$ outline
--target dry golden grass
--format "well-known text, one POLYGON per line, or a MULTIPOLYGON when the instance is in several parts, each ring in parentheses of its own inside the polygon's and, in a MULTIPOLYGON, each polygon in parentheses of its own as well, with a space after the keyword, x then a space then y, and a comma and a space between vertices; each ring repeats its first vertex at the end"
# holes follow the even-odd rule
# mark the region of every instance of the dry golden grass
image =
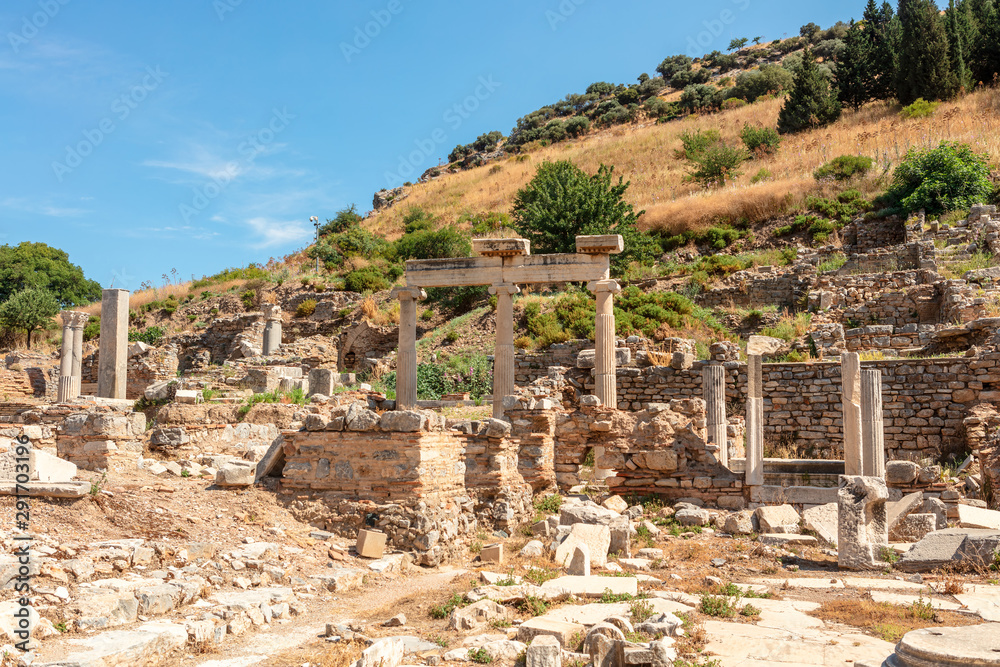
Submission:
POLYGON ((941 106, 931 118, 908 120, 899 117, 897 104, 872 103, 858 112, 847 110, 835 125, 784 137, 780 152, 774 157, 747 162, 743 174, 725 187, 708 191, 686 180, 687 165, 675 156, 683 131, 717 129, 728 142, 739 144, 739 132, 745 123, 774 127, 784 100, 774 99, 711 115, 691 116, 678 122, 617 127, 576 140, 545 147, 525 156, 509 158, 498 171, 489 165, 413 186, 406 203, 371 216, 369 226, 389 239, 401 235, 402 217, 410 206, 420 206, 447 223, 455 223, 463 212, 510 212, 516 192, 532 178, 539 163, 548 160, 571 160, 588 172, 594 173, 602 163, 611 165, 631 183, 626 199, 639 209, 647 210, 640 223, 644 229, 662 229, 674 232, 708 227, 715 219, 745 217, 752 222, 766 220, 800 204, 807 195, 822 189, 811 176, 815 168, 842 154, 867 155, 875 161, 874 173, 859 186, 866 195, 884 189, 892 169, 910 148, 932 146, 943 140, 965 142, 995 159, 1000 157, 1000 88, 987 88, 941 106), (762 167, 772 172, 770 179, 751 185, 751 177, 762 167))
POLYGON ((909 631, 926 627, 971 625, 981 622, 977 617, 946 611, 932 611, 926 601, 918 602, 910 606, 905 606, 873 601, 869 596, 860 599, 847 599, 822 602, 822 606, 809 614, 822 620, 857 627, 870 634, 881 637, 885 641, 896 642, 909 631))
MULTIPOLYGON (((244 286, 248 281, 244 280, 233 280, 198 289, 192 292, 190 282, 179 283, 130 293, 129 299, 129 310, 137 310, 150 302, 165 300, 171 295, 177 296, 178 301, 190 295, 197 299, 202 292, 209 291, 217 294, 228 291, 232 286, 244 286)), ((74 309, 93 315, 99 315, 101 311, 101 301, 74 309)))

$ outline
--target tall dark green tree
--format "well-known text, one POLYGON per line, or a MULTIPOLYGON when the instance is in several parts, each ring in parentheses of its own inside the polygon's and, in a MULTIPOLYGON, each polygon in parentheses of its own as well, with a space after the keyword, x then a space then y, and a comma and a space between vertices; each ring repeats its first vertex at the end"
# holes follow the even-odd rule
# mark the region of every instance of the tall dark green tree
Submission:
POLYGON ((899 22, 890 4, 884 1, 880 8, 874 0, 869 0, 863 16, 864 31, 868 37, 871 48, 871 70, 872 76, 870 93, 871 99, 884 100, 894 99, 896 95, 895 84, 895 77, 897 66, 899 34, 899 22))
POLYGON ((975 84, 991 84, 1000 73, 1000 8, 994 0, 964 0, 958 5, 968 13, 968 41, 969 49, 967 59, 971 76, 975 84))
POLYGON ((897 98, 903 105, 909 105, 919 98, 930 100, 946 99, 955 95, 959 87, 958 79, 952 70, 952 62, 947 33, 937 6, 932 0, 900 0, 898 12, 902 30, 896 79, 897 98))
POLYGON ((27 334, 27 343, 29 350, 31 346, 31 334, 36 330, 45 326, 60 311, 60 305, 54 294, 46 289, 30 287, 17 292, 0 305, 0 324, 13 329, 24 330, 27 334))
POLYGON ((839 99, 842 104, 857 110, 874 97, 875 82, 872 59, 872 47, 870 35, 852 20, 844 40, 845 46, 838 64, 836 75, 839 99))
POLYGON ((827 78, 820 69, 811 50, 807 48, 803 51, 802 66, 796 73, 793 87, 780 112, 778 120, 778 131, 783 134, 795 132, 828 124, 840 117, 841 107, 836 87, 827 78))
POLYGON ((100 299, 102 294, 101 286, 95 281, 86 279, 81 268, 71 263, 66 252, 43 243, 22 242, 16 246, 0 245, 0 304, 17 292, 30 287, 44 288, 53 294, 63 307, 87 304, 100 299))
POLYGON ((960 16, 960 12, 956 5, 954 0, 949 0, 949 8, 947 12, 947 30, 952 67, 952 71, 957 80, 959 90, 971 90, 971 74, 966 63, 966 47, 968 35, 968 25, 960 16))
POLYGON ((637 229, 637 220, 645 211, 636 212, 623 198, 629 184, 620 176, 616 184, 613 180, 613 167, 601 165, 597 174, 591 176, 569 161, 542 163, 530 183, 516 193, 512 216, 516 230, 531 242, 532 252, 545 253, 575 253, 575 239, 577 235, 621 234, 624 238, 625 252, 612 260, 613 271, 619 274, 632 261, 646 261, 652 259, 658 248, 658 243, 637 229))

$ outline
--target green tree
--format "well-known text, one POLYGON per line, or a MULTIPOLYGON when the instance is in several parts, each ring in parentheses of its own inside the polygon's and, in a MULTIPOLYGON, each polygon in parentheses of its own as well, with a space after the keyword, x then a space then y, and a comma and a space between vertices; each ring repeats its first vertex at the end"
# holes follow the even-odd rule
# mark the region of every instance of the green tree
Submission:
POLYGON ((968 61, 974 83, 991 84, 1000 73, 1000 8, 994 0, 963 0, 959 6, 967 28, 967 43, 970 47, 968 61))
POLYGON ((841 108, 837 95, 836 87, 831 85, 818 66, 808 46, 803 53, 802 66, 796 73, 792 90, 779 114, 778 129, 781 134, 796 132, 813 127, 818 127, 833 122, 840 116, 841 108))
POLYGON ((967 24, 961 19, 959 10, 956 6, 955 0, 950 0, 947 15, 947 33, 951 59, 952 71, 957 80, 959 90, 970 90, 972 86, 971 73, 967 66, 966 60, 967 42, 967 24))
POLYGON ((327 219, 327 222, 319 230, 321 237, 328 234, 332 234, 344 232, 349 228, 359 224, 364 219, 357 211, 355 204, 351 204, 349 207, 342 209, 336 213, 334 219, 327 219))
POLYGON ((748 38, 737 38, 730 41, 728 49, 730 51, 737 51, 745 47, 748 42, 748 38))
POLYGON ((845 39, 845 48, 838 64, 836 75, 839 90, 838 95, 842 104, 858 110, 873 97, 875 85, 874 73, 872 69, 872 58, 873 52, 870 35, 857 24, 852 21, 845 39))
POLYGON ((987 156, 975 153, 968 144, 943 142, 936 148, 928 150, 911 149, 894 173, 892 184, 884 197, 889 203, 897 205, 909 213, 925 209, 928 215, 938 215, 945 212, 969 208, 974 204, 986 202, 993 194, 994 188, 990 178, 990 171, 987 156))
POLYGON ((46 289, 51 292, 62 306, 69 307, 87 304, 100 299, 102 294, 101 286, 95 281, 86 279, 81 268, 69 262, 69 257, 66 252, 43 243, 22 242, 16 246, 0 245, 0 304, 17 292, 30 287, 46 289))
POLYGON ((47 289, 34 287, 28 287, 14 294, 0 306, 0 324, 12 329, 22 330, 27 333, 28 349, 31 345, 31 334, 36 330, 45 326, 60 311, 60 303, 54 294, 47 289))
POLYGON ((674 55, 663 60, 656 70, 663 78, 666 81, 670 81, 675 74, 682 71, 687 71, 691 69, 692 59, 685 55, 674 55))
POLYGON ((529 184, 517 192, 512 214, 515 229, 531 243, 533 253, 575 253, 575 236, 581 235, 621 234, 625 243, 625 252, 613 258, 613 270, 619 275, 631 261, 648 261, 653 259, 657 243, 637 229, 637 220, 645 211, 637 211, 623 199, 629 183, 619 176, 617 183, 613 182, 613 167, 601 165, 597 174, 589 175, 570 161, 541 163, 529 184))
POLYGON ((953 71, 947 34, 936 4, 931 0, 900 0, 898 13, 902 28, 896 82, 897 99, 905 106, 913 103, 917 99, 936 100, 950 98, 958 91, 958 80, 953 71))
POLYGON ((871 49, 871 83, 870 98, 880 100, 894 99, 896 94, 895 81, 898 57, 898 46, 900 27, 892 6, 886 1, 879 7, 874 0, 869 0, 863 16, 864 31, 868 37, 871 49))
POLYGON ((755 36, 752 41, 755 45, 759 45, 764 38, 763 34, 760 36, 755 36))

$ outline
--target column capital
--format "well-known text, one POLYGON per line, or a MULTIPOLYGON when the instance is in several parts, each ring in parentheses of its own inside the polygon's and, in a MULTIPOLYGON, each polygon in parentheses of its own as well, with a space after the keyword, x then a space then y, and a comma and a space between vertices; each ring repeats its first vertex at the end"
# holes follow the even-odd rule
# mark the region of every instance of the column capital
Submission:
POLYGON ((618 281, 613 279, 607 280, 593 281, 587 284, 587 289, 595 294, 606 292, 613 294, 621 293, 622 288, 618 281))
POLYGON ((520 293, 521 291, 517 285, 504 283, 496 285, 490 286, 488 290, 489 293, 495 295, 503 295, 512 296, 520 293))
POLYGON ((426 293, 421 287, 403 286, 393 287, 390 297, 401 300, 413 300, 420 301, 428 298, 426 293))
POLYGON ((264 304, 262 308, 265 318, 269 321, 277 321, 282 319, 282 310, 280 305, 274 304, 264 304))
POLYGON ((88 317, 86 314, 78 311, 63 310, 59 314, 64 327, 73 327, 81 316, 88 317))
POLYGON ((74 311, 74 316, 69 324, 72 329, 83 329, 88 323, 90 318, 89 313, 74 311))

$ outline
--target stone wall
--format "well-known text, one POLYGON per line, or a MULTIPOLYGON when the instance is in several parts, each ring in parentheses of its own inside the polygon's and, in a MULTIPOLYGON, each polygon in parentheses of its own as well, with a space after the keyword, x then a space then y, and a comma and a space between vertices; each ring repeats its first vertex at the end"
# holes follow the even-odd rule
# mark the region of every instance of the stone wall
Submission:
POLYGON ((87 411, 66 416, 58 433, 56 443, 58 457, 71 461, 83 470, 122 472, 135 469, 142 453, 146 421, 144 413, 131 412, 131 406, 123 404, 115 406, 98 406, 87 411))
POLYGON ((735 273, 725 279, 720 287, 704 292, 696 297, 697 304, 706 307, 728 307, 732 306, 745 308, 773 304, 783 308, 795 308, 804 301, 816 278, 815 268, 803 262, 791 268, 760 267, 735 273))
MULTIPOLYGON (((933 459, 965 448, 965 440, 962 422, 969 407, 980 400, 1000 400, 1000 352, 960 358, 882 360, 862 363, 865 368, 876 368, 882 370, 885 442, 890 459, 933 459)), ((770 446, 785 444, 794 446, 804 458, 842 458, 842 424, 839 363, 818 362, 802 364, 776 363, 763 366, 765 441, 770 446)), ((652 403, 666 403, 679 398, 702 398, 702 361, 687 370, 660 367, 618 369, 619 409, 640 411, 652 403)), ((746 387, 746 364, 726 362, 728 413, 743 415, 746 387)), ((588 373, 582 376, 583 393, 593 393, 593 379, 588 373)))
MULTIPOLYGON (((146 388, 155 383, 177 377, 179 365, 178 351, 175 345, 171 344, 160 348, 151 348, 145 352, 137 354, 130 354, 127 363, 126 399, 136 400, 142 397, 146 388)), ((99 351, 95 350, 83 358, 81 367, 82 379, 81 386, 83 395, 95 395, 96 391, 99 363, 99 351)))
POLYGON ((0 402, 4 403, 13 402, 22 399, 29 398, 33 398, 35 393, 28 373, 23 370, 14 370, 0 367, 0 402))

